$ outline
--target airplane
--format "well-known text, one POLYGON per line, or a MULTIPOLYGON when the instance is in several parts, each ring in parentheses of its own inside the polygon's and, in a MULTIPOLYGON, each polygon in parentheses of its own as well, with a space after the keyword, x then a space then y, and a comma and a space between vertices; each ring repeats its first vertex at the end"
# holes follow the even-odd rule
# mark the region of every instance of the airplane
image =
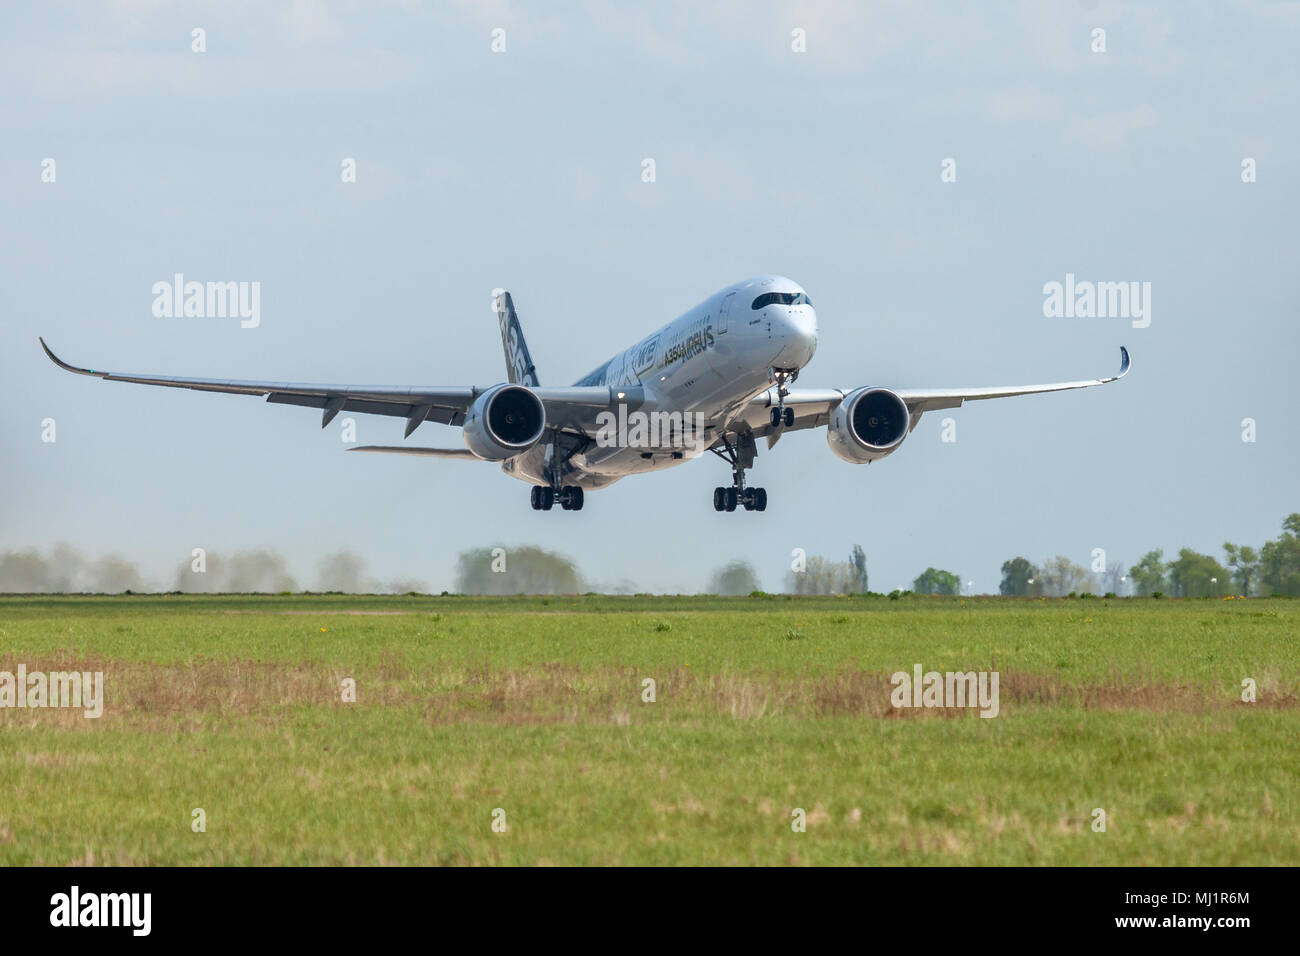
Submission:
POLYGON ((732 483, 712 491, 716 511, 766 511, 767 489, 746 484, 746 472, 753 468, 760 438, 772 449, 785 432, 824 427, 831 452, 854 465, 878 461, 895 452, 926 411, 961 407, 963 402, 1091 387, 1117 381, 1130 370, 1129 352, 1122 346, 1120 371, 1107 378, 1024 386, 945 388, 899 388, 874 385, 851 388, 791 389, 819 344, 816 314, 806 290, 788 278, 770 274, 729 285, 567 387, 541 386, 510 293, 496 289, 493 301, 505 355, 507 381, 487 386, 366 386, 167 377, 79 368, 64 362, 40 339, 48 358, 66 371, 107 380, 265 397, 267 402, 323 409, 322 429, 343 411, 405 418, 405 439, 426 420, 462 429, 463 448, 366 445, 351 451, 495 462, 509 475, 530 483, 533 510, 582 510, 586 491, 600 489, 631 475, 659 471, 712 452, 731 466, 732 483))

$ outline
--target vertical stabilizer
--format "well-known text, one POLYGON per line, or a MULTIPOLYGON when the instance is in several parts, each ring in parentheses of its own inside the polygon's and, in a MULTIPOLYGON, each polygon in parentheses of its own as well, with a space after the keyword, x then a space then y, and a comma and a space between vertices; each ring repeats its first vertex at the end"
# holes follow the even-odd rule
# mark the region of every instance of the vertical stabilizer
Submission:
POLYGON ((510 294, 503 290, 496 296, 496 306, 502 338, 508 380, 512 383, 528 386, 536 386, 540 385, 510 294))

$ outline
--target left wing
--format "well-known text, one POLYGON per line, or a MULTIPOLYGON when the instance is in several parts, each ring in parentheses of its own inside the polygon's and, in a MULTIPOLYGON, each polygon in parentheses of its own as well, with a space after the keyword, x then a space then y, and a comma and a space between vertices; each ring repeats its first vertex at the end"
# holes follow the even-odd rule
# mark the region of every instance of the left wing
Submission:
MULTIPOLYGON (((1021 386, 938 388, 891 388, 906 403, 910 417, 910 428, 914 428, 924 411, 961 407, 965 401, 980 400, 1061 391, 1107 384, 1125 376, 1130 368, 1130 358, 1126 348, 1121 346, 1121 366, 1117 373, 1108 377, 1088 380, 1021 386)), ((773 427, 769 420, 770 409, 777 404, 777 390, 773 389, 754 398, 729 430, 734 431, 739 423, 747 424, 755 436, 767 436, 770 448, 783 432, 827 425, 832 412, 852 389, 792 389, 788 393, 784 404, 795 411, 794 425, 773 427)))
MULTIPOLYGON (((471 404, 486 388, 467 386, 428 386, 402 387, 278 382, 172 377, 112 372, 76 367, 60 359, 41 338, 40 343, 53 363, 70 372, 115 381, 225 393, 264 396, 268 403, 323 408, 322 427, 326 427, 341 410, 406 418, 406 436, 426 420, 460 427, 471 404)), ((644 397, 640 388, 613 389, 605 386, 532 388, 546 408, 548 428, 579 431, 594 427, 595 415, 622 402, 637 408, 644 397)))
POLYGON ((349 451, 358 452, 383 453, 416 456, 479 461, 479 457, 467 448, 452 449, 410 446, 382 446, 368 445, 353 447, 349 451))

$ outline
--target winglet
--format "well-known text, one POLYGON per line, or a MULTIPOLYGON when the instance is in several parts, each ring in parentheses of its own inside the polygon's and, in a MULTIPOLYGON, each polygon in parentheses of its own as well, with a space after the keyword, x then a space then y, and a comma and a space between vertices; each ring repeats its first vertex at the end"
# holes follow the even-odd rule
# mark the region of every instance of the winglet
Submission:
POLYGON ((63 369, 73 373, 98 377, 104 377, 110 373, 89 369, 79 368, 63 361, 51 350, 42 337, 37 337, 50 360, 63 369))
POLYGON ((1128 372, 1130 368, 1130 357, 1127 348, 1121 345, 1121 366, 1118 373, 1114 376, 1104 381, 1108 382, 1115 381, 1125 376, 1128 372))

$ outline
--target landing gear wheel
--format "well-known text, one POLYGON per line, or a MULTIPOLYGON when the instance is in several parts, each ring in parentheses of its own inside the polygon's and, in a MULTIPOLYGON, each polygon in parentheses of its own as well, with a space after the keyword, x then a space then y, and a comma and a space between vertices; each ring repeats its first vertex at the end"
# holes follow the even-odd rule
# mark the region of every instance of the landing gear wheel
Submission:
POLYGON ((765 489, 760 487, 755 489, 755 502, 753 510, 761 512, 765 511, 767 504, 767 493, 765 489))
POLYGON ((540 506, 540 510, 547 511, 551 510, 553 506, 555 498, 554 488, 546 487, 540 489, 541 493, 539 497, 540 506))
POLYGON ((739 494, 736 488, 732 487, 725 490, 725 510, 728 512, 735 512, 738 502, 739 494))
POLYGON ((785 427, 792 427, 794 424, 794 419, 795 417, 793 408, 786 407, 783 412, 784 423, 785 427))
POLYGON ((533 510, 541 510, 541 493, 543 489, 539 486, 533 486, 530 491, 530 503, 533 510))
POLYGON ((715 510, 720 512, 725 510, 726 496, 727 489, 723 487, 716 487, 713 493, 713 505, 715 510))
POLYGON ((781 423, 781 409, 777 408, 773 408, 770 412, 769 420, 770 422, 770 426, 774 428, 778 427, 781 423))
POLYGON ((574 511, 581 510, 584 503, 584 491, 581 487, 575 486, 566 486, 559 491, 558 495, 558 499, 562 509, 574 511))
POLYGON ((745 510, 750 511, 755 510, 756 504, 756 488, 747 488, 740 494, 741 502, 745 510))

